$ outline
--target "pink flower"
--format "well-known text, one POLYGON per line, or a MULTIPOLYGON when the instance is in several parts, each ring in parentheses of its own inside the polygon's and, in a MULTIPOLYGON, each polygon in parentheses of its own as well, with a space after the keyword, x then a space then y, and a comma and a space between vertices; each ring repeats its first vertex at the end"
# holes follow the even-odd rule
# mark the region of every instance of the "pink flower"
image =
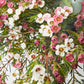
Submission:
POLYGON ((63 22, 63 16, 61 15, 54 15, 54 21, 57 25, 58 24, 63 22))
POLYGON ((78 63, 74 63, 70 66, 74 69, 77 69, 78 63))
POLYGON ((80 54, 78 57, 78 62, 83 63, 84 63, 84 54, 80 54))
POLYGON ((42 44, 42 49, 46 49, 46 45, 42 44))
POLYGON ((55 11, 55 14, 57 14, 57 11, 61 11, 62 8, 61 7, 57 7, 55 11))
POLYGON ((16 61, 16 63, 14 65, 15 68, 21 68, 22 64, 21 65, 21 61, 16 61))
POLYGON ((35 29, 31 27, 29 28, 28 29, 29 34, 30 33, 34 31, 35 31, 35 29))
POLYGON ((56 33, 60 31, 61 27, 59 27, 59 26, 55 24, 51 26, 51 31, 54 33, 56 33))
POLYGON ((9 47, 10 50, 12 48, 12 44, 10 42, 9 47))
POLYGON ((26 2, 31 2, 31 0, 23 0, 26 2))
POLYGON ((78 41, 82 44, 84 44, 84 37, 82 36, 81 35, 78 39, 78 41))
POLYGON ((53 65, 51 65, 50 69, 53 70, 53 65))
POLYGON ((66 58, 67 61, 72 62, 74 61, 74 55, 72 53, 68 53, 65 58, 66 58))
POLYGON ((0 23, 0 27, 3 27, 3 24, 1 20, 0 23))
POLYGON ((84 16, 81 14, 80 13, 77 17, 78 20, 83 20, 84 18, 84 16))
POLYGON ((51 48, 52 50, 56 50, 56 45, 52 44, 54 45, 51 45, 51 48))
POLYGON ((56 77, 57 82, 59 83, 64 82, 63 76, 62 78, 60 75, 56 77))
POLYGON ((28 28, 28 24, 27 23, 23 23, 22 26, 24 29, 28 28))
POLYGON ((81 14, 84 14, 84 1, 80 4, 82 5, 81 14))
POLYGON ((66 12, 68 12, 70 15, 73 11, 73 8, 72 7, 64 6, 65 13, 66 12))
POLYGON ((56 69, 53 73, 54 77, 57 77, 59 75, 59 71, 57 70, 56 69))
POLYGON ((34 42, 37 47, 40 43, 40 41, 39 40, 35 40, 35 42, 34 42))
POLYGON ((6 14, 2 15, 0 17, 1 20, 6 20, 8 17, 8 15, 6 14))
POLYGON ((63 41, 64 40, 69 37, 67 35, 66 33, 62 33, 60 37, 63 41))
POLYGON ((1 83, 2 78, 0 75, 0 81, 1 83))
POLYGON ((14 3, 11 2, 7 3, 7 6, 10 8, 14 7, 13 6, 13 4, 14 3))
POLYGON ((80 36, 84 37, 84 32, 82 31, 81 30, 80 36))
POLYGON ((6 0, 0 0, 0 8, 6 4, 6 0))
POLYGON ((47 13, 46 12, 43 16, 43 19, 46 21, 51 18, 51 14, 47 13))
POLYGON ((77 20, 74 25, 75 25, 76 28, 78 28, 82 26, 82 22, 79 20, 77 20))
POLYGON ((53 42, 51 43, 57 44, 58 42, 58 37, 54 36, 53 36, 51 40, 53 42))

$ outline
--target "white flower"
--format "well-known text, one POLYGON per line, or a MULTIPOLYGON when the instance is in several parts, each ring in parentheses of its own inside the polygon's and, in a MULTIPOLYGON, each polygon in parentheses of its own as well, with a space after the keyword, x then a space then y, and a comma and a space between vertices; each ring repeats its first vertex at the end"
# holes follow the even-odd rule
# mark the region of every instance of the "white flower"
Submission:
POLYGON ((65 45, 57 45, 56 48, 56 53, 55 51, 56 55, 59 55, 63 57, 65 54, 64 50, 65 52, 65 45))
POLYGON ((8 14, 12 14, 13 12, 14 11, 10 8, 7 10, 8 14))
POLYGON ((5 46, 4 51, 7 51, 7 47, 6 48, 5 46))
POLYGON ((19 78, 19 71, 15 68, 11 66, 11 71, 8 70, 6 73, 9 77, 11 79, 14 81, 18 78, 19 78))
POLYGON ((21 31, 22 27, 20 25, 19 27, 15 27, 14 31, 18 32, 19 34, 21 31))
POLYGON ((21 43, 21 48, 24 49, 26 48, 26 44, 25 43, 21 43))
POLYGON ((12 17, 10 18, 8 18, 9 24, 13 23, 14 22, 14 18, 12 17))
POLYGON ((20 9, 16 9, 15 11, 16 15, 20 15, 21 14, 21 10, 20 9))
POLYGON ((39 0, 38 5, 40 8, 44 7, 45 3, 43 0, 39 0))
POLYGON ((8 26, 9 23, 8 20, 3 20, 5 25, 8 26))
POLYGON ((12 52, 7 52, 6 58, 9 60, 10 59, 15 56, 14 55, 12 52))
POLYGON ((39 54, 31 53, 29 56, 27 55, 29 61, 30 61, 37 57, 38 55, 39 54))
POLYGON ((14 56, 14 58, 18 60, 20 58, 20 54, 16 53, 14 56))
POLYGON ((51 18, 47 20, 47 24, 50 26, 54 25, 54 20, 55 19, 51 18))
POLYGON ((42 28, 38 30, 40 31, 38 32, 42 33, 43 36, 48 36, 52 37, 52 33, 53 34, 49 26, 45 25, 41 25, 40 27, 42 28))
POLYGON ((41 65, 35 65, 32 70, 31 73, 32 71, 32 80, 36 80, 35 81, 39 80, 40 75, 43 75, 45 72, 45 68, 41 65))
POLYGON ((33 9, 35 4, 33 3, 31 4, 29 4, 29 9, 33 9))
POLYGON ((36 16, 38 16, 36 20, 36 23, 41 23, 39 24, 43 23, 44 20, 42 14, 41 13, 36 16))
POLYGON ((74 47, 73 39, 72 38, 68 39, 69 38, 65 39, 65 48, 66 46, 65 51, 67 52, 72 48, 74 47))
POLYGON ((13 15, 14 20, 18 20, 19 18, 19 16, 15 14, 16 15, 13 15))

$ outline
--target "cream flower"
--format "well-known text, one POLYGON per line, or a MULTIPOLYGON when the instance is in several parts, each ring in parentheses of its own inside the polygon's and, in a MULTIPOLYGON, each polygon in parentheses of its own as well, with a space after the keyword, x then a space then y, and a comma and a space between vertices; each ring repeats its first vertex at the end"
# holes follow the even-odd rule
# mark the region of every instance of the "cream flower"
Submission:
POLYGON ((27 55, 28 60, 30 61, 34 59, 38 56, 38 54, 32 53, 29 55, 27 55))
POLYGON ((38 5, 38 7, 42 8, 43 6, 44 8, 45 2, 43 0, 39 0, 38 5))
POLYGON ((45 72, 45 68, 41 65, 35 65, 32 70, 31 73, 32 71, 32 80, 36 80, 35 81, 39 80, 40 75, 43 75, 45 72))
POLYGON ((43 20, 43 15, 41 13, 36 16, 38 16, 36 20, 36 23, 41 23, 39 24, 43 23, 44 19, 43 20))
POLYGON ((59 55, 63 57, 65 54, 65 45, 57 45, 56 48, 56 53, 55 51, 56 55, 59 55))
POLYGON ((65 48, 66 46, 65 51, 67 52, 72 48, 74 47, 73 39, 72 38, 68 39, 69 38, 65 39, 65 48))
POLYGON ((40 27, 42 28, 38 30, 40 31, 38 32, 42 33, 43 36, 48 36, 52 37, 52 33, 53 34, 49 26, 45 25, 41 25, 40 27))
POLYGON ((51 18, 47 20, 47 24, 50 26, 54 25, 54 18, 51 18))
POLYGON ((12 14, 13 12, 14 11, 10 8, 7 10, 8 14, 12 14))

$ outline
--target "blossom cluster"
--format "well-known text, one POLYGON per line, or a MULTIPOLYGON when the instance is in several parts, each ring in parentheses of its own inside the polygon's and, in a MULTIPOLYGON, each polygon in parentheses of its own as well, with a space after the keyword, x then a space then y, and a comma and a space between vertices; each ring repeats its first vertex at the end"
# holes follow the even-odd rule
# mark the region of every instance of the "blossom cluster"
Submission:
MULTIPOLYGON (((44 0, 22 0, 18 1, 16 0, 12 1, 8 0, 9 1, 4 0, 0 0, 0 12, 1 10, 0 17, 0 84, 55 84, 66 83, 66 79, 68 75, 69 72, 73 73, 73 77, 70 81, 73 79, 73 84, 74 84, 74 79, 76 79, 77 80, 74 74, 78 67, 79 69, 80 67, 79 63, 84 63, 84 31, 83 27, 84 13, 84 0, 82 3, 82 7, 81 11, 82 12, 77 15, 73 15, 74 10, 73 7, 69 5, 61 7, 61 5, 58 6, 54 8, 49 11, 48 8, 48 1, 44 0), (73 24, 75 31, 71 30, 68 26, 70 23, 71 18, 75 18, 73 17, 77 18, 77 22, 75 19, 73 24)), ((71 24, 70 27, 72 26, 71 24)))

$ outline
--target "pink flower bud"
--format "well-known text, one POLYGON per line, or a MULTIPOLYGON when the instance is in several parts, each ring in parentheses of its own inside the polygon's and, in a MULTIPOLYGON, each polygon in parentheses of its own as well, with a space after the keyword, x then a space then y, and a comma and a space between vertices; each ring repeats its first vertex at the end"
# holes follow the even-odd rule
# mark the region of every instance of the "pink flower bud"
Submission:
POLYGON ((66 58, 67 61, 72 62, 74 61, 74 55, 72 53, 68 53, 65 58, 66 58))
POLYGON ((79 20, 77 20, 74 25, 75 25, 76 28, 78 28, 82 26, 82 22, 79 20))
POLYGON ((60 37, 63 41, 64 40, 69 37, 67 35, 66 33, 62 33, 60 37))
POLYGON ((27 23, 23 23, 22 26, 24 29, 28 28, 28 24, 27 23))
POLYGON ((15 62, 14 67, 19 68, 21 68, 22 64, 21 65, 21 61, 16 61, 16 64, 15 62))
POLYGON ((58 37, 54 36, 53 36, 51 40, 53 42, 51 43, 57 44, 58 42, 58 37))
POLYGON ((6 20, 8 17, 8 15, 6 14, 2 15, 0 17, 1 20, 6 20))
POLYGON ((34 42, 37 47, 40 43, 40 41, 39 40, 35 40, 35 42, 34 42))
POLYGON ((11 2, 6 4, 8 5, 7 6, 10 8, 14 7, 13 6, 13 3, 11 2))
POLYGON ((56 77, 57 82, 59 83, 64 82, 64 78, 59 75, 59 76, 56 77))
POLYGON ((76 63, 74 63, 70 66, 74 69, 77 69, 78 64, 76 63))
POLYGON ((59 75, 59 71, 57 70, 56 69, 53 73, 54 77, 57 77, 59 75))
POLYGON ((6 0, 0 0, 0 8, 6 4, 6 0))
POLYGON ((1 20, 0 23, 0 27, 3 27, 3 24, 1 20))
POLYGON ((82 36, 81 35, 78 39, 78 41, 82 44, 84 44, 84 37, 82 36))
POLYGON ((46 45, 42 44, 42 49, 46 49, 46 45))
POLYGON ((80 54, 78 57, 78 62, 83 63, 84 63, 84 54, 80 54))

